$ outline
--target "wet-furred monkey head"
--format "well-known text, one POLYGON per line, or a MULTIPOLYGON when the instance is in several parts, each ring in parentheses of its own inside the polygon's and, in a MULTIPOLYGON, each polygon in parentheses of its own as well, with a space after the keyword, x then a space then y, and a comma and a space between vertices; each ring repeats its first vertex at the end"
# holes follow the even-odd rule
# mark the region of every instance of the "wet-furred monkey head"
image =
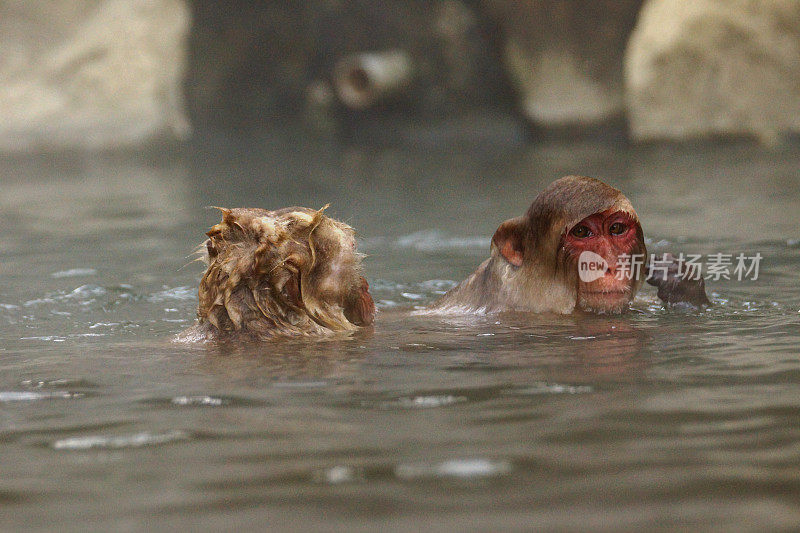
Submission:
POLYGON ((230 209, 220 208, 222 220, 207 232, 208 238, 201 250, 208 266, 199 286, 198 326, 207 337, 231 337, 235 335, 260 339, 282 336, 310 335, 352 330, 372 324, 376 312, 368 284, 361 271, 361 254, 357 253, 353 229, 347 225, 324 215, 322 211, 299 207, 291 207, 273 211, 246 208, 230 209))

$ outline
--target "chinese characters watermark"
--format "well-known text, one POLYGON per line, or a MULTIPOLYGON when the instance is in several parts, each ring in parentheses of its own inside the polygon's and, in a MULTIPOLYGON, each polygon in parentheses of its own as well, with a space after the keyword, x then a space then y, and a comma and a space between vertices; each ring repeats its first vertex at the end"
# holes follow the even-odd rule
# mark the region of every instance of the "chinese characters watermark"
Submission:
MULTIPOLYGON (((646 259, 644 254, 623 254, 617 257, 616 267, 613 271, 615 278, 621 280, 630 279, 643 271, 649 279, 666 278, 676 276, 686 280, 697 280, 704 279, 713 281, 726 280, 757 280, 762 256, 759 252, 752 255, 724 253, 707 254, 704 262, 702 254, 686 254, 682 253, 676 256, 666 255, 651 255, 646 259)), ((580 254, 578 262, 580 280, 588 283, 603 277, 609 270, 608 262, 600 255, 590 251, 585 251, 580 254)))

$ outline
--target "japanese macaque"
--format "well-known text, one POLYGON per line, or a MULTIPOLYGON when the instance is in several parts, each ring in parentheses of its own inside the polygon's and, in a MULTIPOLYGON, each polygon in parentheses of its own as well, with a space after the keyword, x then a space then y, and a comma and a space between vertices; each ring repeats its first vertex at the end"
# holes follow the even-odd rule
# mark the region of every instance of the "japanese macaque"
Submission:
MULTIPOLYGON (((508 310, 567 314, 577 310, 598 313, 618 313, 626 311, 646 276, 647 252, 639 219, 630 202, 620 191, 594 178, 578 176, 568 176, 555 181, 537 196, 525 215, 502 222, 491 240, 491 255, 472 275, 433 304, 431 312, 492 312, 508 310)), ((659 297, 670 303, 684 301, 696 305, 708 304, 702 281, 691 280, 676 268, 671 268, 663 280, 653 280, 659 287, 659 297)))
POLYGON ((180 336, 178 340, 241 339, 263 340, 279 336, 305 336, 352 330, 372 324, 376 312, 366 279, 361 274, 361 254, 357 253, 353 230, 347 225, 323 215, 324 208, 318 211, 298 206, 273 211, 258 209, 221 209, 222 221, 207 232, 209 238, 201 247, 202 258, 208 265, 199 287, 198 323, 180 336))

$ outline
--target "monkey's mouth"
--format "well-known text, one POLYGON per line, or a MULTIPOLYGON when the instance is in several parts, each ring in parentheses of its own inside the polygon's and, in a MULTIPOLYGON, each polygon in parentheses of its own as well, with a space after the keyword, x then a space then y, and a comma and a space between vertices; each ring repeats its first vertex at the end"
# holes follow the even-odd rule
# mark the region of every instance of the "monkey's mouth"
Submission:
POLYGON ((618 290, 585 291, 582 291, 580 295, 584 300, 596 302, 617 302, 630 299, 630 291, 620 289, 618 290))
POLYGON ((620 313, 624 311, 631 299, 631 291, 623 289, 617 289, 613 290, 580 291, 578 304, 583 310, 598 313, 620 313))
POLYGON ((617 290, 608 290, 586 291, 582 291, 582 295, 601 296, 607 296, 611 297, 616 296, 627 296, 631 291, 623 289, 619 289, 617 290))
POLYGON ((592 305, 600 305, 604 306, 609 305, 616 305, 622 302, 626 302, 632 298, 630 298, 631 292, 625 289, 610 289, 606 290, 584 291, 580 292, 580 298, 587 302, 592 302, 592 305))

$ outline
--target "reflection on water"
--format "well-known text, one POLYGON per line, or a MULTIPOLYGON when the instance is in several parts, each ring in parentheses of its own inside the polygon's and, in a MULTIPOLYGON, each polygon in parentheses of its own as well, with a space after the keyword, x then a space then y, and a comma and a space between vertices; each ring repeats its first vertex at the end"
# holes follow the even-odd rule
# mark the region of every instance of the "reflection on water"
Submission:
POLYGON ((2 529, 216 529, 365 530, 457 530, 694 527, 722 529, 793 529, 800 521, 800 358, 800 283, 800 187, 796 147, 770 153, 746 146, 635 148, 595 142, 478 148, 453 153, 394 148, 338 147, 269 137, 219 150, 201 146, 182 155, 34 158, 2 161, 0 251, 0 500, 2 529), (490 316, 436 317, 412 314, 471 272, 488 253, 488 239, 500 221, 523 212, 538 190, 558 176, 570 173, 597 175, 622 188, 637 207, 652 251, 762 253, 763 259, 758 280, 708 282, 716 306, 706 311, 663 310, 649 287, 625 316, 534 316, 511 313, 490 316), (289 340, 250 346, 183 346, 169 340, 193 321, 200 268, 190 253, 217 216, 203 206, 320 206, 331 202, 331 214, 358 228, 379 313, 374 329, 321 341, 289 340))

